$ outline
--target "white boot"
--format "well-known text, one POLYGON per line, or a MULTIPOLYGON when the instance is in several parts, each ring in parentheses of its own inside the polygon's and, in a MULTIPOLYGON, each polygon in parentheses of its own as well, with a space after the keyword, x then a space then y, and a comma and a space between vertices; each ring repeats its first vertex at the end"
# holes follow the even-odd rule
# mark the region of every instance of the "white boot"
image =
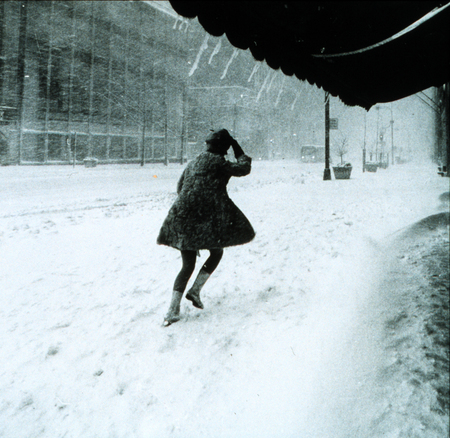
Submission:
POLYGON ((180 303, 184 292, 180 292, 175 290, 173 292, 172 298, 168 312, 164 320, 164 326, 168 326, 175 322, 179 321, 180 319, 180 303))
POLYGON ((200 299, 200 292, 202 288, 210 276, 211 275, 204 270, 202 268, 199 272, 197 277, 193 285, 186 295, 186 299, 192 301, 194 307, 201 309, 205 308, 204 307, 200 299))

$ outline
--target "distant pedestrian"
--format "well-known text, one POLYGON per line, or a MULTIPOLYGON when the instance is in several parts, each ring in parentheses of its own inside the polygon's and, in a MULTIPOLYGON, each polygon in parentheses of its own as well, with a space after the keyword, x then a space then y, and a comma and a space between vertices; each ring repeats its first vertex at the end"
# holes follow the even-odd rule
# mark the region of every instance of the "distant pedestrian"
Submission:
POLYGON ((177 184, 178 197, 170 209, 157 238, 157 243, 175 248, 181 251, 182 267, 175 280, 172 298, 169 309, 164 321, 165 327, 180 320, 180 303, 187 284, 195 268, 197 254, 199 250, 210 250, 210 255, 200 270, 193 285, 186 295, 186 299, 190 300, 194 306, 200 309, 204 307, 200 297, 200 291, 221 260, 223 253, 223 248, 248 243, 254 238, 255 233, 249 221, 228 196, 226 187, 230 178, 248 175, 251 170, 251 158, 245 154, 236 140, 232 138, 225 128, 210 134, 206 140, 206 150, 187 165, 177 184), (231 146, 237 162, 226 161, 225 156, 231 146))

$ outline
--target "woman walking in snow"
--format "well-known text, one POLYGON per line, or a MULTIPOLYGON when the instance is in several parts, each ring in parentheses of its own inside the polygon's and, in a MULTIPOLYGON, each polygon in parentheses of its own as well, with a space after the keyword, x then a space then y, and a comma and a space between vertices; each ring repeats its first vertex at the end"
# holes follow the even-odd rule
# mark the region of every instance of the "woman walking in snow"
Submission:
POLYGON ((206 140, 206 150, 187 165, 177 184, 178 197, 170 209, 157 238, 157 243, 175 248, 181 251, 182 267, 175 280, 172 298, 169 309, 164 321, 165 327, 180 319, 180 303, 187 284, 195 268, 197 254, 199 250, 210 250, 210 255, 200 270, 193 285, 185 296, 195 307, 203 309, 203 304, 200 299, 200 291, 221 260, 223 253, 223 248, 248 243, 254 238, 255 233, 249 221, 229 197, 226 189, 229 179, 233 176, 245 176, 251 172, 251 158, 245 154, 236 140, 232 138, 225 128, 211 133, 206 140), (232 146, 237 162, 233 163, 225 159, 226 152, 232 146))

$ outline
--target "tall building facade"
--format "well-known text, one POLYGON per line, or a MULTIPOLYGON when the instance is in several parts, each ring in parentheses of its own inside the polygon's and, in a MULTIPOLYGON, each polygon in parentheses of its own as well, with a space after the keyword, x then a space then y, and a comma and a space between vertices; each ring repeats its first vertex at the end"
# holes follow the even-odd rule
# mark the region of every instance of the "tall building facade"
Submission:
POLYGON ((254 157, 267 158, 282 154, 287 157, 295 155, 303 133, 307 132, 307 119, 314 116, 313 93, 295 78, 288 78, 253 60, 250 52, 235 49, 224 36, 217 38, 209 36, 196 20, 183 20, 171 9, 169 2, 112 1, 1 1, 0 6, 0 159, 3 164, 69 164, 93 157, 101 163, 183 162, 201 149, 209 129, 227 127, 244 142, 251 144, 254 157))

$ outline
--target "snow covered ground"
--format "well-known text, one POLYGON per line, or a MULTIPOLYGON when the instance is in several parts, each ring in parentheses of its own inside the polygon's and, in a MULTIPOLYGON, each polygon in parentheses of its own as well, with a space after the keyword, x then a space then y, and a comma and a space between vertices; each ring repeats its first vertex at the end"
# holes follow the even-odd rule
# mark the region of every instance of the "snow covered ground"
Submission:
MULTIPOLYGON (((206 309, 199 311, 183 300, 181 321, 167 328, 161 327, 181 261, 178 251, 155 245, 156 235, 173 200, 182 165, 70 167, 4 167, 0 169, 0 438, 44 438, 282 437, 323 438, 364 437, 442 437, 448 435, 448 382, 445 378, 445 345, 436 341, 445 329, 437 323, 434 331, 425 331, 434 308, 420 254, 448 252, 448 226, 435 227, 418 238, 408 227, 426 217, 448 211, 448 179, 439 177, 433 164, 406 164, 367 174, 354 167, 351 180, 322 181, 323 165, 280 161, 256 161, 249 176, 231 180, 228 194, 252 222, 257 234, 251 244, 226 249, 223 260, 201 294, 206 309)), ((448 264, 432 275, 439 277, 446 270, 448 289, 448 264)), ((208 255, 205 250, 198 261, 198 268, 208 255)))

